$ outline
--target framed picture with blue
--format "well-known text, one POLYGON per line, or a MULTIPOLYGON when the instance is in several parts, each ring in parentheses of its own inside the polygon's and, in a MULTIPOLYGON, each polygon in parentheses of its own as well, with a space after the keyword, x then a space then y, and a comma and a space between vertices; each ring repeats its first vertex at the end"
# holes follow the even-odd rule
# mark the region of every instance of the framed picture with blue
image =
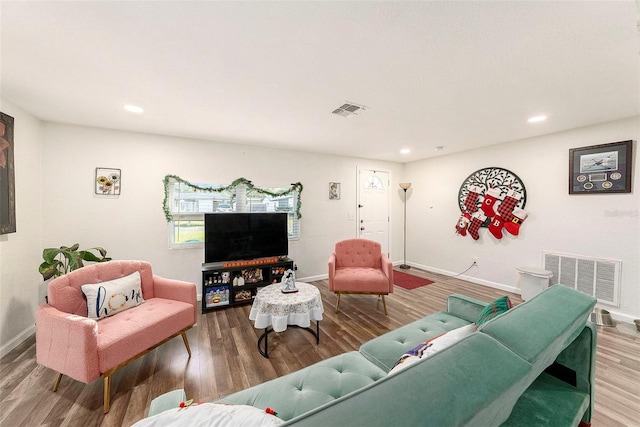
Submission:
POLYGON ((15 194, 14 148, 14 118, 4 113, 0 113, 0 234, 16 233, 15 194))
POLYGON ((633 156, 632 158, 633 140, 610 143, 569 149, 569 194, 592 194, 631 193, 633 156))
POLYGON ((205 307, 209 308, 218 306, 229 305, 230 291, 229 286, 215 286, 211 287, 205 287, 205 307))

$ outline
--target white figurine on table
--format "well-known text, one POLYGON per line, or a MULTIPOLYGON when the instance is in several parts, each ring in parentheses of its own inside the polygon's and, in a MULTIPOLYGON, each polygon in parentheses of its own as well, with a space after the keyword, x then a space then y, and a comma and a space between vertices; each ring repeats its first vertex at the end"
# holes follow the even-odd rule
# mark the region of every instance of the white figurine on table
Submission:
POLYGON ((286 270, 283 276, 281 281, 283 285, 283 287, 282 292, 287 293, 296 292, 298 291, 295 284, 295 274, 293 270, 289 269, 287 270, 286 270))

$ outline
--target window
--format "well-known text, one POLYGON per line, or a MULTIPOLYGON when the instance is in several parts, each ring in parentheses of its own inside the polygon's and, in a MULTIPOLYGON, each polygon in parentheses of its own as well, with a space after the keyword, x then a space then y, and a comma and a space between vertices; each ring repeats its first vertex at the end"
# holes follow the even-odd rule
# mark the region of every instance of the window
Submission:
POLYGON ((251 182, 243 179, 238 179, 228 186, 212 184, 193 184, 174 176, 166 176, 165 181, 165 197, 164 206, 165 214, 169 223, 169 235, 170 247, 175 248, 203 245, 204 239, 204 214, 216 212, 288 212, 288 233, 289 239, 299 239, 299 200, 302 184, 293 184, 291 188, 262 188, 254 187, 251 182))

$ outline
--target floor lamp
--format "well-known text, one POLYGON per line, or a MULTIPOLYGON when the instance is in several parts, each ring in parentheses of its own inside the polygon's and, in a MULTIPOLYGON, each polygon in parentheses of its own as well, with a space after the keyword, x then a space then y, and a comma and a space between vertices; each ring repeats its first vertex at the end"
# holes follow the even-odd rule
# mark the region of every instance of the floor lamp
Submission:
POLYGON ((407 190, 411 187, 411 183, 409 182, 407 183, 399 183, 400 188, 404 191, 404 231, 403 235, 404 241, 404 263, 399 266, 402 269, 408 269, 412 268, 406 263, 406 210, 407 194, 407 190))

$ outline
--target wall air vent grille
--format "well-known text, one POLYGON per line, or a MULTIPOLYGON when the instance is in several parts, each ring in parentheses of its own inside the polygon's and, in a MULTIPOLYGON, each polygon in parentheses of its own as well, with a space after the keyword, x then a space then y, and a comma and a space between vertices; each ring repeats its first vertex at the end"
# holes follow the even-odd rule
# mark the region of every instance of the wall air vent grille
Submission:
POLYGON ((550 280, 550 284, 560 284, 594 297, 600 302, 619 307, 621 261, 564 254, 547 251, 543 251, 543 268, 552 272, 553 276, 550 280))
POLYGON ((343 117, 347 117, 351 115, 359 115, 363 112, 367 110, 367 108, 363 106, 351 103, 345 103, 333 111, 332 110, 332 114, 338 115, 343 117))

